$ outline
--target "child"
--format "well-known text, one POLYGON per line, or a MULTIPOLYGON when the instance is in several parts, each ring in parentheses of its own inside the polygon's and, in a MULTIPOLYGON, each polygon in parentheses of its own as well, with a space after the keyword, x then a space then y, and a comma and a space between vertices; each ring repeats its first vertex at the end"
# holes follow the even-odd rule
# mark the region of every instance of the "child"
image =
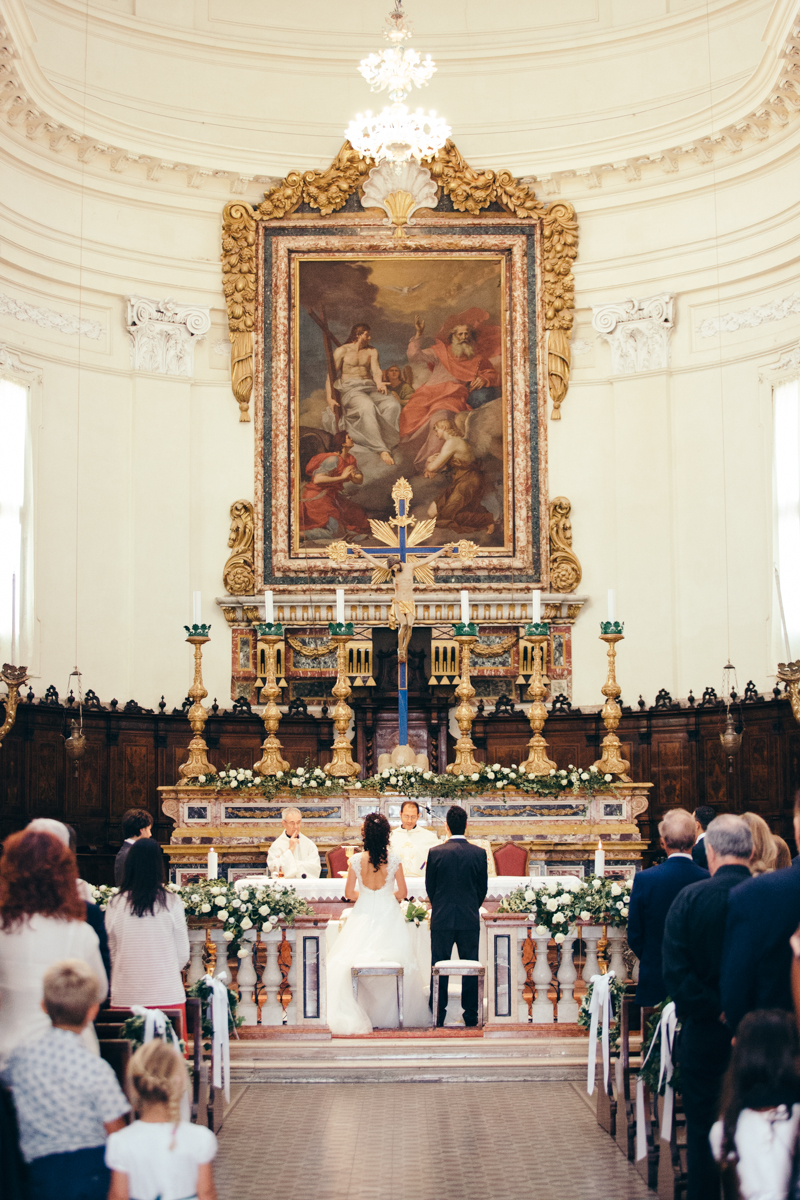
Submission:
POLYGON ((128 1090, 139 1120, 109 1138, 105 1160, 113 1174, 108 1200, 216 1200, 212 1163, 217 1147, 216 1137, 208 1128, 181 1121, 179 1116, 180 1102, 188 1083, 185 1062, 173 1047, 155 1038, 134 1054, 128 1070, 128 1090))
POLYGON ((80 1034, 98 1013, 99 984, 93 971, 83 960, 67 960, 54 964, 44 975, 42 1005, 53 1025, 43 1037, 19 1045, 9 1054, 2 1077, 12 1092, 18 1118, 21 1151, 28 1166, 30 1200, 105 1200, 111 1176, 104 1162, 105 1136, 123 1128, 130 1107, 110 1066, 87 1048, 80 1034))
POLYGON ((717 1161, 735 1163, 737 1172, 741 1200, 783 1200, 787 1193, 792 1165, 792 1157, 800 1116, 800 1043, 794 1017, 784 1010, 760 1010, 747 1014, 738 1027, 730 1066, 724 1082, 721 1119, 711 1128, 710 1139, 713 1153, 717 1161))

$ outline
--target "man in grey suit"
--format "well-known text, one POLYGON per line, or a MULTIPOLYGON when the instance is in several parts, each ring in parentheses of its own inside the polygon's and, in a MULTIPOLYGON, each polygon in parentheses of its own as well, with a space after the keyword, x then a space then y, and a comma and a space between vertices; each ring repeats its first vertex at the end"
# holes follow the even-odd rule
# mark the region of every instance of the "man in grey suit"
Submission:
MULTIPOLYGON (((426 891, 432 906, 431 921, 431 956, 433 964, 450 958, 454 943, 461 958, 477 960, 479 956, 480 924, 480 908, 488 890, 488 866, 486 851, 468 842, 465 836, 467 814, 461 806, 453 805, 448 810, 446 821, 449 838, 443 845, 434 847, 429 851, 426 870, 426 891)), ((478 1025, 478 981, 476 977, 464 977, 462 981, 462 1008, 465 1026, 474 1027, 478 1025)), ((440 977, 437 1026, 444 1026, 448 995, 448 978, 440 977)))

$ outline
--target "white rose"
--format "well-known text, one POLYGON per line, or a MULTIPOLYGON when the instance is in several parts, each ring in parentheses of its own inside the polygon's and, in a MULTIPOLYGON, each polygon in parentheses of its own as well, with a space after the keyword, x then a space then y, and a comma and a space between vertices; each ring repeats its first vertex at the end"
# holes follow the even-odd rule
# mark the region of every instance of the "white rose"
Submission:
POLYGON ((547 926, 543 925, 538 925, 535 930, 536 936, 543 937, 547 936, 550 932, 547 926))
POLYGON ((558 944, 562 944, 565 940, 566 936, 565 934, 559 932, 554 935, 554 942, 558 944))
POLYGON ((587 780, 589 779, 589 775, 587 772, 583 772, 580 776, 581 780, 587 780))
POLYGON ((201 913, 209 913, 211 910, 211 904, 206 903, 202 905, 200 909, 201 913))
POLYGON ((495 775, 494 771, 490 771, 492 770, 486 772, 488 778, 490 779, 494 779, 495 775))
POLYGON ((193 894, 191 897, 191 902, 194 904, 198 904, 201 900, 201 896, 198 894, 193 894))
POLYGON ((592 885, 595 890, 597 890, 601 888, 603 884, 602 878, 595 878, 592 885))
POLYGON ((472 781, 478 781, 480 777, 478 773, 472 773, 470 777, 472 781))
POLYGON ((615 906, 617 909, 621 911, 624 907, 624 905, 622 901, 618 901, 615 906))
POLYGON ((590 773, 594 774, 598 774, 598 770, 596 766, 592 765, 589 769, 590 773))
POLYGON ((239 893, 241 901, 245 901, 249 899, 249 892, 246 888, 239 893))
POLYGON ((396 776, 390 776, 389 781, 390 785, 396 785, 398 781, 397 780, 396 776))
POLYGON ((281 778, 285 775, 284 774, 283 770, 280 770, 276 772, 276 776, 277 778, 281 778))
POLYGON ((258 911, 260 915, 266 917, 270 910, 268 905, 261 905, 258 911))
POLYGON ((613 882, 610 891, 612 896, 616 897, 622 894, 622 889, 617 882, 613 882))
POLYGON ((330 787, 332 786, 332 782, 330 779, 326 779, 325 784, 326 787, 330 787))
POLYGON ((558 771, 559 776, 560 776, 565 778, 567 775, 567 771, 563 769, 562 769, 558 771))
POLYGON ((492 768, 494 771, 498 771, 502 768, 501 767, 499 763, 494 763, 492 768))
POLYGON ((564 923, 566 919, 563 913, 558 912, 553 916, 553 923, 558 924, 564 923))
POLYGON ((227 924, 228 923, 235 923, 236 917, 232 914, 227 914, 225 919, 227 924))
POLYGON ((318 785, 316 781, 312 779, 311 781, 310 779, 310 786, 316 788, 318 785))
POLYGON ((629 909, 625 907, 623 907, 622 912, 622 916, 627 919, 629 914, 629 909))
POLYGON ((235 909, 239 909, 242 907, 242 903, 240 899, 234 899, 231 903, 231 907, 235 909))
POLYGON ((224 896, 220 896, 219 893, 215 893, 216 897, 214 902, 217 907, 225 907, 226 903, 224 896))
POLYGON ((384 769, 381 773, 381 777, 384 778, 388 778, 390 773, 388 769, 384 769))
POLYGON ((246 773, 243 769, 239 769, 237 772, 237 779, 241 780, 245 778, 246 774, 246 773))
POLYGON ((592 918, 592 914, 584 909, 580 914, 580 919, 585 922, 591 922, 592 918))
POLYGON ((509 776, 512 780, 517 778, 517 774, 516 773, 512 771, 509 776))
POLYGON ((305 775, 305 769, 303 768, 296 768, 295 771, 296 775, 301 777, 305 775))
POLYGON ((556 775, 556 771, 555 769, 551 769, 549 772, 550 777, 551 776, 555 776, 556 775))
POLYGON ((505 786, 505 782, 503 781, 498 781, 495 785, 497 789, 501 789, 505 786))
POLYGON ((212 896, 216 896, 221 895, 222 889, 215 887, 210 889, 210 893, 212 896))
POLYGON ((524 899, 529 902, 535 899, 535 892, 531 889, 527 889, 524 893, 524 899))
POLYGON ((558 902, 555 898, 551 898, 546 901, 546 907, 549 912, 556 912, 558 906, 558 902))
POLYGON ((231 931, 227 930, 223 932, 223 939, 228 943, 232 941, 234 937, 234 935, 231 931))
POLYGON ((216 915, 221 922, 227 920, 229 914, 226 909, 219 909, 216 915))
POLYGON ((361 789, 362 785, 361 781, 356 781, 354 785, 355 789, 361 789))
POLYGON ((279 922, 279 917, 273 914, 269 919, 269 923, 273 926, 277 925, 279 922))
POLYGON ((238 783, 236 779, 232 779, 230 782, 230 786, 232 789, 237 787, 238 783))
POLYGON ((250 947, 246 948, 240 948, 237 952, 237 956, 239 959, 243 959, 249 956, 251 952, 250 947))
POLYGON ((244 773, 245 777, 249 779, 253 778, 253 774, 252 770, 246 770, 244 773))
POLYGON ((611 782, 613 777, 612 776, 612 775, 608 773, 604 775, 604 781, 607 782, 611 782))
POLYGON ((432 772, 428 770, 423 772, 423 778, 426 780, 430 780, 432 777, 432 772))
POLYGON ((206 777, 203 773, 203 775, 198 776, 198 782, 202 784, 206 782, 206 777))
MULTIPOLYGON (((261 780, 261 777, 257 775, 253 777, 253 782, 256 784, 260 784, 261 780)), ((284 773, 280 772, 277 774, 281 775, 284 773)))
POLYGON ((241 930, 245 931, 253 927, 253 923, 249 917, 245 916, 242 920, 240 924, 241 930))

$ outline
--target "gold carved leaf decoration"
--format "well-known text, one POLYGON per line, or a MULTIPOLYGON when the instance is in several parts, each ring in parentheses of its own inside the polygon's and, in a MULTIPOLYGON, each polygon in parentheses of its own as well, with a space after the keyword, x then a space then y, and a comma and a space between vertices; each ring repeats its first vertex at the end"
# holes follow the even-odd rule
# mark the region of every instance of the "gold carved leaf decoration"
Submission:
POLYGON ((373 570, 371 578, 371 585, 374 587, 386 584, 391 583, 393 578, 392 571, 388 568, 376 566, 373 570))
POLYGON ((335 563, 340 565, 347 561, 348 553, 347 543, 339 540, 331 542, 327 548, 327 553, 330 560, 335 563))
POLYGON ((407 545, 411 547, 418 545, 424 541, 433 534, 436 524, 436 517, 418 522, 407 537, 407 545))
POLYGON ((418 560, 418 556, 409 555, 408 558, 413 565, 414 579, 425 587, 432 587, 435 583, 435 579, 432 568, 426 565, 424 557, 418 560))
POLYGON ((379 541, 393 549, 399 547, 399 540, 397 534, 390 524, 382 520, 370 519, 370 525, 373 536, 379 541))
POLYGON ((290 646, 299 654, 303 657, 311 659, 318 659, 327 655, 336 649, 336 642, 330 641, 322 646, 309 646, 305 645, 292 636, 287 636, 287 640, 290 646))
POLYGON ((479 548, 475 543, 466 539, 461 539, 457 544, 459 557, 466 563, 471 563, 477 555, 479 548))
POLYGON ((250 421, 249 408, 253 382, 253 353, 255 318, 256 267, 255 262, 256 222, 252 207, 245 202, 236 202, 226 206, 223 213, 222 263, 223 287, 227 308, 231 346, 232 389, 240 410, 240 421, 250 421))
POLYGON ((251 503, 244 500, 233 502, 230 508, 231 524, 228 546, 231 552, 223 570, 223 582, 226 592, 233 595, 253 595, 255 588, 253 549, 254 539, 254 509, 251 503))
POLYGON ((550 506, 550 584, 552 592, 563 593, 573 593, 580 583, 582 575, 580 563, 572 548, 572 528, 570 519, 571 503, 565 496, 554 498, 550 506))
POLYGON ((478 657, 485 658, 497 657, 506 652, 514 646, 518 639, 518 635, 515 633, 509 635, 497 643, 488 645, 479 643, 472 646, 472 653, 478 657))
POLYGON ((548 334, 547 350, 548 354, 548 373, 549 389, 553 407, 551 416, 553 420, 561 419, 560 407, 568 388, 570 372, 570 346, 568 333, 560 329, 551 329, 548 334))

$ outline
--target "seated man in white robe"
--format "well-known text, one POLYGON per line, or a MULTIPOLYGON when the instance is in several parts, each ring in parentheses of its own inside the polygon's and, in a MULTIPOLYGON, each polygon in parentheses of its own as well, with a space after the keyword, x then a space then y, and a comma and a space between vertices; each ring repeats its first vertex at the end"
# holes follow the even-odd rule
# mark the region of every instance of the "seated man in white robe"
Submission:
POLYGON ((438 843, 437 835, 431 830, 417 825, 420 808, 415 800, 405 800, 401 807, 401 826, 393 831, 390 838, 390 848, 401 855, 404 874, 411 877, 419 877, 424 875, 429 849, 438 843))
POLYGON ((302 819, 302 815, 297 808, 289 807, 281 812, 284 830, 269 848, 267 862, 269 872, 272 877, 282 876, 287 879, 319 878, 321 871, 320 855, 313 841, 300 832, 302 819))

